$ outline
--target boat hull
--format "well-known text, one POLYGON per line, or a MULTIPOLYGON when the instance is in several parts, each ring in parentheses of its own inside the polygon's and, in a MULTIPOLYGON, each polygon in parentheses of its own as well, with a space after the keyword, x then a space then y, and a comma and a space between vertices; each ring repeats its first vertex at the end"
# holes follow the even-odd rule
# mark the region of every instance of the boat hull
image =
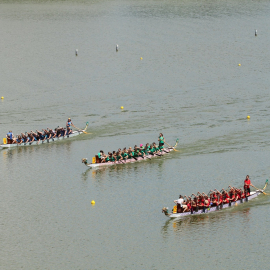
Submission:
POLYGON ((203 209, 198 210, 197 212, 193 211, 193 214, 190 213, 192 212, 177 213, 173 213, 166 215, 167 217, 172 218, 179 218, 188 216, 193 215, 198 215, 205 214, 217 211, 219 211, 226 208, 230 208, 239 204, 241 204, 245 203, 255 198, 261 194, 264 193, 260 190, 256 190, 255 192, 251 192, 249 198, 248 196, 248 201, 246 201, 246 199, 240 200, 235 201, 237 202, 233 202, 232 201, 231 206, 228 204, 224 204, 222 208, 223 209, 218 209, 217 206, 206 208, 204 212, 203 209))
POLYGON ((113 162, 97 163, 93 163, 85 165, 92 168, 93 168, 109 166, 123 164, 132 163, 141 161, 158 157, 165 155, 169 153, 174 149, 172 148, 165 148, 165 151, 163 151, 162 150, 161 155, 153 154, 155 155, 148 155, 143 158, 141 157, 135 158, 137 159, 132 158, 130 159, 113 162))

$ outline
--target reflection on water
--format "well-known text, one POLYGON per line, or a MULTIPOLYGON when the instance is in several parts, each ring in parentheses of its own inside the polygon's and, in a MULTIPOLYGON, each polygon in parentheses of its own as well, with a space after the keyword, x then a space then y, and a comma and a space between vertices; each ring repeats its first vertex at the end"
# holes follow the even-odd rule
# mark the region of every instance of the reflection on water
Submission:
POLYGON ((194 215, 186 217, 179 219, 171 219, 167 220, 161 230, 164 237, 166 237, 173 227, 173 233, 189 233, 187 234, 194 233, 198 230, 198 226, 203 230, 211 228, 221 228, 226 220, 229 219, 239 218, 239 216, 243 219, 244 223, 249 223, 249 217, 251 206, 241 209, 234 208, 230 209, 225 209, 222 211, 215 212, 207 214, 198 215, 194 215))

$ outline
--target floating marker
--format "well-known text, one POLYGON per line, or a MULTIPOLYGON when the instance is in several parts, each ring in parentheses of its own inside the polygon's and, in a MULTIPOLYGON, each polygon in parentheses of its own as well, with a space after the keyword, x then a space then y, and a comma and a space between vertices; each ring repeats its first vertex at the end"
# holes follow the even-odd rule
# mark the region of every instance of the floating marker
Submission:
POLYGON ((238 65, 239 66, 241 66, 240 62, 238 65))
POLYGON ((257 36, 257 29, 255 29, 255 36, 257 36))
POLYGON ((250 119, 250 116, 248 114, 247 119, 250 119))
POLYGON ((143 57, 140 57, 140 60, 143 60, 143 57))
POLYGON ((94 199, 93 201, 92 199, 91 204, 94 205, 95 203, 94 199))
POLYGON ((118 48, 119 48, 117 43, 116 48, 116 52, 118 52, 118 48))
POLYGON ((3 95, 1 98, 2 99, 4 99, 3 95))
POLYGON ((121 109, 124 109, 123 105, 122 107, 121 105, 121 109))
POLYGON ((78 53, 78 49, 75 50, 75 54, 77 57, 78 53))

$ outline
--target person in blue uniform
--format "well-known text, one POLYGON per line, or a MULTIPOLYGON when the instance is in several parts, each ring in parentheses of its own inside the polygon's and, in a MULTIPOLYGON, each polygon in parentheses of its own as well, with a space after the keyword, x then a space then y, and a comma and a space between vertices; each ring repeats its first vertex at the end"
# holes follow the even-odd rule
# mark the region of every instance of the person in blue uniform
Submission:
POLYGON ((9 131, 6 136, 7 140, 7 141, 8 144, 12 144, 13 142, 14 136, 12 132, 13 131, 9 131))
POLYGON ((73 124, 70 118, 68 118, 66 125, 66 134, 68 135, 72 132, 71 127, 72 125, 73 127, 73 124))

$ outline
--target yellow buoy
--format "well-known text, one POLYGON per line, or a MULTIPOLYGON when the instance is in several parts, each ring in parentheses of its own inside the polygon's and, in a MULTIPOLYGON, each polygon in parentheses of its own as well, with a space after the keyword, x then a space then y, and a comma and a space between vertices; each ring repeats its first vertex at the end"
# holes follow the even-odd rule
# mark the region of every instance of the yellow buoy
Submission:
POLYGON ((123 105, 122 107, 121 105, 121 109, 124 109, 123 105))
POLYGON ((250 116, 248 114, 247 119, 250 119, 250 116))
POLYGON ((140 60, 143 60, 143 57, 141 57, 140 60))
POLYGON ((95 203, 94 199, 93 201, 92 199, 91 204, 94 205, 95 203))
POLYGON ((4 99, 3 95, 1 98, 2 99, 4 99))
POLYGON ((241 66, 240 62, 238 65, 239 66, 241 66))

